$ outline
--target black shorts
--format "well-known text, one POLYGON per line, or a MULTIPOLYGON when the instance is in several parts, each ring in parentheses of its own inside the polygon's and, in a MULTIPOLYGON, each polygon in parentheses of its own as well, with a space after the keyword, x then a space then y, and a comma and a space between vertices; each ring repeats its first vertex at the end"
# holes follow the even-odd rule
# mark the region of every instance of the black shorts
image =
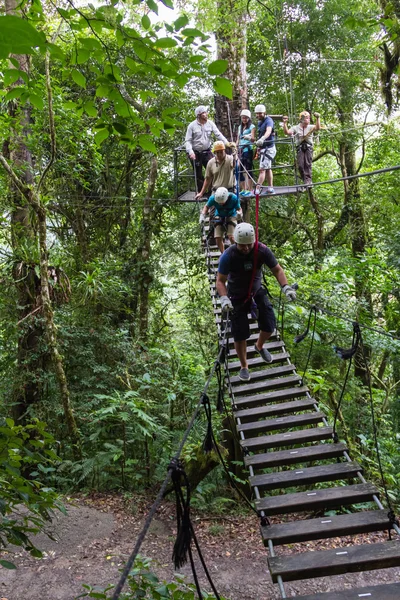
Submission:
MULTIPOLYGON (((245 303, 231 299, 234 309, 231 315, 231 329, 234 341, 241 341, 250 338, 250 329, 247 315, 251 309, 251 300, 245 303)), ((255 293, 254 300, 258 309, 258 324, 261 331, 273 333, 276 327, 276 318, 271 304, 268 299, 266 290, 261 288, 255 293)))
POLYGON ((253 176, 253 151, 252 149, 247 152, 242 153, 242 155, 240 159, 242 164, 241 166, 240 164, 240 181, 244 181, 245 179, 245 173, 243 169, 244 168, 248 171, 249 175, 253 176))

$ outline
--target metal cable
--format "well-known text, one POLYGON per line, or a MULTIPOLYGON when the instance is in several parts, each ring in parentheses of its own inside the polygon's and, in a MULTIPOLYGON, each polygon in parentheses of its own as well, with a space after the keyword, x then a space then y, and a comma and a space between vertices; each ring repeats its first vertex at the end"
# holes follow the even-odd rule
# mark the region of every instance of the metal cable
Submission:
MULTIPOLYGON (((167 474, 157 496, 149 512, 143 527, 138 537, 134 548, 128 559, 119 581, 113 593, 112 600, 118 600, 130 572, 139 552, 141 546, 147 533, 153 518, 163 498, 172 474, 172 469, 170 466, 167 474)), ((187 440, 191 430, 203 404, 203 396, 207 391, 216 368, 214 364, 193 414, 184 434, 179 447, 171 462, 179 460, 180 455, 187 440)), ((223 349, 221 348, 218 355, 218 362, 222 355, 223 349)))

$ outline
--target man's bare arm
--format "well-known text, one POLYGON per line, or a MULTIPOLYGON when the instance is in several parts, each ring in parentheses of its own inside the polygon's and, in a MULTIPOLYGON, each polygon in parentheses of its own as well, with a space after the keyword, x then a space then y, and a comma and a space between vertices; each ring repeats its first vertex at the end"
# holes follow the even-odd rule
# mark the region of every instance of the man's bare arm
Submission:
POLYGON ((272 268, 271 271, 280 285, 282 287, 288 284, 287 278, 284 271, 282 267, 279 264, 272 268))
POLYGON ((218 293, 220 297, 223 296, 227 296, 227 289, 226 284, 228 277, 227 275, 224 275, 218 272, 217 274, 216 287, 218 293))

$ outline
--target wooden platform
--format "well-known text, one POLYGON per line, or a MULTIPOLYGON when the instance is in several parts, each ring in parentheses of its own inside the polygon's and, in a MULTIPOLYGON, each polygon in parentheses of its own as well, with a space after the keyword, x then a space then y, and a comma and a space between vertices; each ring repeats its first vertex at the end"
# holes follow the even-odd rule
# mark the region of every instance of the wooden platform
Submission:
MULTIPOLYGON (((323 412, 318 409, 317 402, 299 376, 282 339, 277 331, 265 345, 272 356, 272 363, 265 363, 253 347, 258 337, 258 323, 248 315, 251 335, 247 341, 248 364, 251 379, 243 383, 238 376, 240 366, 231 336, 225 371, 225 381, 230 391, 237 432, 244 455, 244 464, 249 472, 249 484, 254 493, 256 509, 260 516, 274 516, 274 524, 261 526, 262 538, 269 551, 278 545, 282 549, 276 557, 274 550, 268 561, 272 579, 282 587, 286 581, 400 566, 400 543, 398 534, 393 533, 393 541, 364 543, 348 544, 349 537, 364 533, 384 531, 390 527, 387 509, 381 509, 378 490, 362 478, 362 465, 350 460, 346 443, 332 443, 333 430, 323 412), (286 545, 346 536, 346 544, 333 550, 318 550, 284 554, 286 545), (289 517, 294 514, 305 513, 305 518, 289 517), (346 514, 340 514, 345 507, 346 514)), ((361 598, 376 600, 400 600, 400 583, 296 597, 300 600, 355 600, 361 598)), ((223 317, 215 287, 215 276, 209 271, 209 282, 214 321, 220 332, 223 317)), ((209 269, 216 267, 220 254, 213 248, 206 258, 209 269)), ((276 188, 277 194, 296 193, 297 187, 276 188)))
MULTIPOLYGON (((260 197, 269 197, 286 195, 295 194, 305 191, 307 189, 303 185, 293 186, 274 186, 275 193, 273 194, 263 191, 260 193, 260 197)), ((177 202, 197 202, 195 198, 196 192, 192 191, 188 191, 178 196, 177 202)), ((247 200, 255 197, 254 193, 249 194, 251 195, 245 197, 239 196, 241 200, 247 200)), ((209 198, 203 197, 198 201, 201 202, 206 202, 209 198)))

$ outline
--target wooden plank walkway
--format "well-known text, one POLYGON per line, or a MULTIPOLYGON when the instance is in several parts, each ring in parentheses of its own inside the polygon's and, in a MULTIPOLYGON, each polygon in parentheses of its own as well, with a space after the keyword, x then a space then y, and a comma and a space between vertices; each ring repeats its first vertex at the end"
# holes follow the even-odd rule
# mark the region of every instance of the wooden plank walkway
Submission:
MULTIPOLYGON (((287 195, 292 194, 297 194, 298 192, 305 191, 304 185, 299 185, 297 186, 274 186, 274 194, 268 193, 266 192, 266 188, 260 193, 260 197, 267 197, 271 198, 275 196, 287 195)), ((193 191, 187 191, 178 196, 177 202, 196 202, 195 195, 196 193, 193 191)), ((255 197, 254 193, 249 194, 251 195, 242 198, 243 200, 247 200, 255 197)), ((203 197, 198 201, 204 202, 209 198, 203 197)))
MULTIPOLYGON (((361 543, 359 538, 350 546, 349 537, 362 533, 385 531, 391 527, 387 511, 380 503, 378 490, 364 479, 361 465, 351 461, 346 443, 333 443, 332 436, 333 430, 307 386, 303 385, 283 341, 276 331, 266 345, 273 357, 272 363, 267 364, 253 351, 258 335, 258 323, 250 318, 251 335, 248 341, 248 360, 251 377, 249 382, 242 382, 237 375, 240 368, 232 338, 229 339, 229 352, 225 372, 225 382, 230 392, 237 433, 244 452, 244 464, 247 469, 257 511, 261 517, 274 517, 274 524, 263 524, 261 528, 262 538, 269 551, 268 564, 273 581, 278 583, 282 598, 287 598, 283 582, 400 566, 400 543, 398 534, 392 530, 392 541, 361 543), (285 545, 346 536, 346 543, 331 550, 293 552, 285 554, 285 545), (277 545, 281 548, 278 557, 274 549, 277 545)), ((400 600, 400 583, 390 584, 302 596, 297 596, 298 600, 354 600, 364 598, 375 600, 400 600)), ((204 247, 209 271, 208 275, 215 322, 220 336, 222 315, 215 287, 215 277, 219 256, 216 246, 204 247)), ((282 188, 282 193, 294 193, 296 189, 294 185, 291 189, 282 188)))

